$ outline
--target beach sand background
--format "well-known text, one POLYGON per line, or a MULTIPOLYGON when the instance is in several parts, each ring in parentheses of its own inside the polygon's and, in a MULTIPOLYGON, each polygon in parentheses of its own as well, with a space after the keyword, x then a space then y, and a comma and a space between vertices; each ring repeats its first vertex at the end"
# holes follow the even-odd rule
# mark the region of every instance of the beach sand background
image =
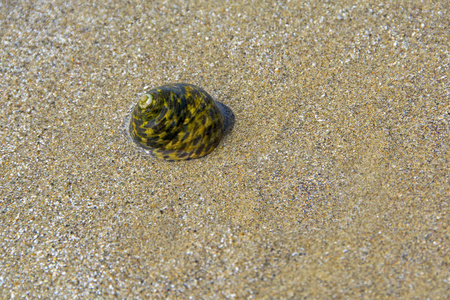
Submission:
POLYGON ((449 295, 449 228, 450 14, 448 1, 232 1, 59 1, 2 1, 0 8, 0 298, 107 298, 138 299, 179 298, 208 299, 215 298, 262 299, 367 298, 442 299, 449 295), (208 157, 186 162, 164 162, 145 155, 122 135, 122 123, 130 107, 146 88, 179 81, 198 85, 233 110, 236 120, 233 130, 208 157))

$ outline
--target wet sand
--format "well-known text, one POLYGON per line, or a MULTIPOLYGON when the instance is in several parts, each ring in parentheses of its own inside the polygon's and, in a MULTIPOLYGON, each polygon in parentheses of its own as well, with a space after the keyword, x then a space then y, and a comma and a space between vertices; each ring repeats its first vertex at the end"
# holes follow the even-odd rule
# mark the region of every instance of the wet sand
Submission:
POLYGON ((209 299, 213 298, 264 299, 366 298, 443 299, 449 292, 449 123, 450 119, 449 6, 447 1, 406 4, 372 1, 328 3, 291 1, 220 1, 152 1, 146 4, 113 0, 102 4, 86 3, 2 1, 0 5, 0 298, 106 298, 139 299, 178 298, 209 299), (122 123, 129 109, 146 88, 176 82, 195 83, 231 109, 236 117, 234 127, 217 148, 205 158, 184 162, 164 162, 146 155, 122 135, 122 123))

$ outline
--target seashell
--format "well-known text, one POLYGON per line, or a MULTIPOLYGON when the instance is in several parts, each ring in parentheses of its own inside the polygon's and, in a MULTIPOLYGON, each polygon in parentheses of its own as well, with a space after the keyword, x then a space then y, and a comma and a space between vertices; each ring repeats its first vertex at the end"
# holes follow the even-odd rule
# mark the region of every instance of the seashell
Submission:
POLYGON ((129 118, 129 133, 132 140, 141 147, 157 158, 171 161, 186 160, 203 157, 215 149, 224 135, 230 128, 234 122, 234 116, 229 108, 216 101, 205 91, 199 87, 189 84, 169 84, 152 89, 144 93, 135 106, 129 118))

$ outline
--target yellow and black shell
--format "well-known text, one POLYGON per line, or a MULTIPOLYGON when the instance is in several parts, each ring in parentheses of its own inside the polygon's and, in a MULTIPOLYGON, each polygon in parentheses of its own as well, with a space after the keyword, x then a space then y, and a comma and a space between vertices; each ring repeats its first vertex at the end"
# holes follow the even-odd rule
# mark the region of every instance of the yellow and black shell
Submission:
POLYGON ((221 107, 208 93, 199 87, 188 84, 169 84, 152 89, 144 94, 135 106, 131 113, 129 127, 129 132, 132 140, 158 158, 171 161, 192 159, 205 156, 216 148, 224 134, 225 116, 221 107))

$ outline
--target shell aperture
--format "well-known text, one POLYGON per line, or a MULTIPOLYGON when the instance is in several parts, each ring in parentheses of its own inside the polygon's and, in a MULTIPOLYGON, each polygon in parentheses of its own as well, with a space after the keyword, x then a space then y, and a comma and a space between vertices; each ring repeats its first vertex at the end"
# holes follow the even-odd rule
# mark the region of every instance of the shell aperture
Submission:
POLYGON ((216 102, 208 93, 199 87, 188 84, 170 84, 155 88, 145 93, 135 106, 131 113, 129 127, 129 133, 132 140, 158 158, 171 161, 192 159, 205 156, 216 148, 225 132, 225 124, 228 113, 223 109, 224 105, 216 102))

